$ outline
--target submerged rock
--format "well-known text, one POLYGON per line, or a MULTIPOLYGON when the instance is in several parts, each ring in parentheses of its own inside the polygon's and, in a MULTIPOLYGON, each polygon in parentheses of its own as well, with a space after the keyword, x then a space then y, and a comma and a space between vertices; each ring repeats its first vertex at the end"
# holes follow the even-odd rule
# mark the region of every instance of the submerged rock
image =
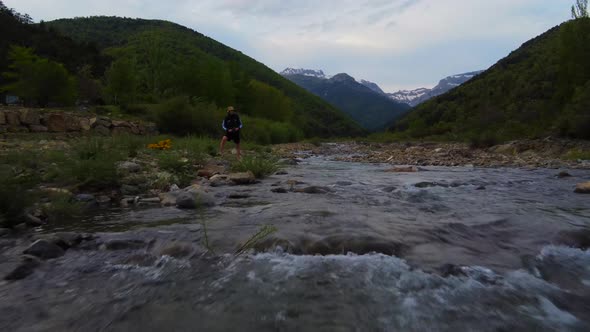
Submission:
POLYGON ((64 255, 65 251, 59 246, 45 239, 41 239, 34 242, 30 247, 26 249, 23 253, 26 254, 38 257, 42 259, 50 259, 59 257, 64 255))
POLYGON ((309 186, 311 187, 307 187, 300 189, 296 189, 293 191, 297 192, 311 194, 323 194, 328 193, 332 191, 330 188, 318 186, 309 186))
POLYGON ((104 243, 101 247, 107 250, 118 250, 139 249, 143 248, 147 245, 143 240, 135 239, 117 239, 115 240, 110 240, 104 243))
POLYGON ((270 192, 279 193, 288 193, 288 190, 284 188, 275 188, 270 190, 272 191, 270 192))
POLYGON ((385 172, 400 173, 410 173, 419 172, 419 168, 415 166, 411 166, 407 167, 397 167, 387 170, 385 170, 385 172))
POLYGON ((23 258, 23 262, 20 264, 12 271, 4 277, 5 280, 12 281, 21 280, 32 274, 37 267, 42 263, 37 257, 33 256, 25 255, 23 258))
POLYGON ((589 182, 581 183, 576 186, 575 193, 586 194, 590 194, 590 180, 589 182))
POLYGON ((557 174, 558 179, 559 178, 563 178, 572 177, 572 176, 569 172, 565 171, 563 171, 557 174))

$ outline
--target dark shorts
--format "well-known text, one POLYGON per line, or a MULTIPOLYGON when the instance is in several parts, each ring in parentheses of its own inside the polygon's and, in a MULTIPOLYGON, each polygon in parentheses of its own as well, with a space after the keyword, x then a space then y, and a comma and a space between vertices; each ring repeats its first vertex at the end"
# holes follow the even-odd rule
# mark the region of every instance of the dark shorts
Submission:
POLYGON ((237 131, 234 131, 230 132, 226 131, 225 136, 227 137, 228 141, 232 141, 236 143, 236 144, 240 144, 240 132, 241 130, 237 131))

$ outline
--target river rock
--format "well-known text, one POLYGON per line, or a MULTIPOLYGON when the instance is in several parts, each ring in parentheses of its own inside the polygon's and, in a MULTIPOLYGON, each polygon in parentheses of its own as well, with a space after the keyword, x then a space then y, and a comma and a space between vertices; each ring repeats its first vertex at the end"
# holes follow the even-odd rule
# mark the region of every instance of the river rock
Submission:
POLYGON ((89 131, 91 128, 90 123, 90 119, 86 118, 79 118, 79 127, 80 127, 82 131, 89 131))
POLYGON ((166 246, 159 251, 160 256, 169 256, 175 258, 182 258, 187 257, 192 254, 194 250, 192 246, 188 244, 178 243, 173 243, 166 246))
POLYGON ((37 267, 42 263, 36 256, 24 255, 21 264, 16 267, 12 272, 5 276, 4 280, 12 281, 21 280, 32 274, 37 267))
POLYGON ((279 193, 288 193, 288 190, 284 188, 275 188, 270 190, 272 191, 270 192, 279 193))
POLYGON ((406 167, 395 167, 391 169, 385 171, 385 172, 400 173, 410 173, 419 172, 419 168, 415 166, 410 166, 406 167))
POLYGON ((590 180, 589 182, 581 183, 576 186, 575 193, 586 194, 590 194, 590 180))
POLYGON ((100 126, 95 126, 93 129, 96 134, 104 136, 109 136, 111 133, 109 128, 104 126, 102 126, 98 125, 100 126))
POLYGON ((565 171, 563 171, 557 174, 558 179, 559 178, 565 178, 572 177, 572 176, 569 172, 565 171))
POLYGON ((9 233, 10 235, 10 230, 6 228, 0 228, 0 237, 3 237, 8 235, 9 233))
POLYGON ((41 239, 36 241, 28 248, 23 252, 26 254, 38 257, 42 259, 50 259, 59 257, 64 255, 65 253, 63 249, 57 245, 45 239, 41 239))
POLYGON ((137 195, 141 193, 142 191, 140 187, 138 186, 133 185, 123 184, 120 189, 122 194, 125 195, 137 195))
POLYGON ((21 109, 19 115, 21 124, 26 125, 40 125, 40 116, 38 111, 33 109, 21 109))
POLYGON ((30 132, 35 133, 41 133, 48 132, 48 128, 46 126, 38 125, 31 125, 29 126, 30 132))
POLYGON ((98 117, 90 119, 90 124, 92 128, 95 128, 101 126, 107 128, 107 129, 111 127, 112 123, 112 122, 109 118, 105 117, 98 117))
POLYGON ((64 115, 65 128, 66 126, 66 131, 71 132, 78 132, 82 130, 80 123, 79 117, 74 116, 69 114, 64 115))
POLYGON ((120 171, 131 173, 136 173, 140 171, 141 170, 141 166, 138 164, 133 162, 127 161, 123 161, 125 162, 122 162, 117 165, 117 169, 120 171))
POLYGON ((145 248, 146 244, 143 240, 135 239, 117 239, 111 240, 105 242, 101 247, 102 249, 111 250, 121 250, 138 249, 145 248))
POLYGON ((295 192, 311 194, 323 194, 331 192, 331 189, 326 187, 315 186, 312 186, 308 187, 300 189, 296 189, 294 190, 295 192))
POLYGON ((215 187, 217 187, 229 184, 229 177, 226 175, 217 174, 209 178, 209 182, 210 186, 215 187))
POLYGON ((256 182, 256 179, 254 175, 251 171, 246 172, 238 173, 233 173, 229 175, 229 180, 235 184, 238 185, 245 185, 252 184, 256 182))
POLYGON ((79 202, 85 202, 85 203, 97 201, 94 195, 90 194, 79 194, 75 196, 74 199, 79 202))
POLYGON ((25 217, 25 221, 27 225, 34 227, 36 227, 41 226, 45 224, 41 219, 29 213, 26 213, 24 217, 25 217))
POLYGON ((214 196, 210 194, 203 191, 197 192, 189 192, 191 191, 186 192, 182 191, 177 197, 176 200, 176 204, 178 208, 183 209, 195 209, 201 206, 205 206, 207 207, 214 206, 216 201, 214 196))
POLYGON ((66 131, 66 127, 65 116, 61 113, 49 113, 45 118, 46 125, 49 131, 52 132, 64 132, 66 131))
POLYGON ((6 122, 7 125, 11 127, 17 127, 21 125, 19 113, 12 111, 7 111, 3 114, 5 114, 6 122))

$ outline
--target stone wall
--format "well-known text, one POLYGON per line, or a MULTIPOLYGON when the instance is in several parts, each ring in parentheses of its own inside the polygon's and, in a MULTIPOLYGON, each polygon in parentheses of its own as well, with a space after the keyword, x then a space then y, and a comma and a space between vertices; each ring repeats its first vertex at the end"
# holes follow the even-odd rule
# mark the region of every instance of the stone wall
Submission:
POLYGON ((77 114, 73 112, 61 112, 57 111, 49 112, 41 112, 35 109, 23 108, 18 109, 14 108, 4 109, 0 108, 0 133, 67 133, 84 132, 93 133, 105 136, 123 134, 146 135, 154 135, 158 134, 156 124, 136 121, 123 121, 113 120, 107 117, 88 114, 77 114))

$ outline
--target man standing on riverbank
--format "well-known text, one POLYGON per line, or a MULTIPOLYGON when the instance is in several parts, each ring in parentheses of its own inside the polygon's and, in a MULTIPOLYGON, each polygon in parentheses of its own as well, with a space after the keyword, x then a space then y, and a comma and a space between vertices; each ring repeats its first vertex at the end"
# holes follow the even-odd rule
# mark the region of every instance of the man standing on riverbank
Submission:
POLYGON ((222 127, 225 131, 225 134, 222 139, 220 145, 220 154, 223 154, 224 146, 227 141, 232 141, 236 144, 237 156, 238 160, 241 159, 240 142, 240 132, 242 127, 242 123, 240 118, 233 106, 229 106, 227 109, 227 114, 225 118, 222 123, 222 127))

